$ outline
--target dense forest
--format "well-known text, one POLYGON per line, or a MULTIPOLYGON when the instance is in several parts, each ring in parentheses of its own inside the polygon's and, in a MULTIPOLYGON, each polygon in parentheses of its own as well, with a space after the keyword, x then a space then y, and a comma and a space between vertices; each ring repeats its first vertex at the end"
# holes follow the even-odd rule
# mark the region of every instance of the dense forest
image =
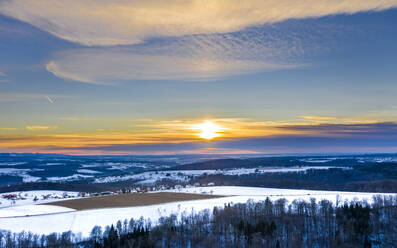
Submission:
MULTIPOLYGON (((269 167, 285 167, 308 166, 330 166, 347 167, 351 167, 355 165, 362 165, 362 163, 359 163, 356 157, 338 157, 338 159, 330 159, 326 157, 313 157, 291 156, 281 156, 277 157, 268 157, 250 158, 240 159, 232 158, 216 159, 180 165, 178 165, 170 168, 176 170, 202 170, 221 169, 244 168, 269 167)), ((366 163, 371 163, 367 161, 366 163)))
POLYGON ((87 192, 92 193, 96 192, 107 191, 116 191, 124 187, 131 187, 131 182, 126 183, 122 184, 122 182, 117 185, 105 184, 93 184, 85 182, 84 183, 62 182, 29 182, 27 183, 17 184, 2 186, 0 186, 0 193, 9 192, 19 191, 42 190, 59 190, 66 191, 87 192))
POLYGON ((397 163, 374 163, 365 165, 355 166, 350 169, 343 169, 337 168, 325 170, 307 170, 306 172, 274 173, 260 173, 241 175, 205 175, 193 179, 193 182, 198 182, 204 184, 213 182, 217 185, 251 186, 260 187, 287 188, 302 189, 325 190, 352 191, 397 193, 397 163))
POLYGON ((103 229, 99 226, 94 227, 89 238, 84 238, 70 232, 38 236, 30 233, 20 233, 0 232, 0 247, 18 248, 51 247, 88 247, 97 248, 104 247, 108 248, 129 247, 272 247, 276 248, 287 247, 347 247, 397 247, 397 197, 385 197, 377 196, 371 204, 367 202, 338 202, 334 204, 326 200, 317 202, 313 198, 309 202, 296 200, 289 204, 283 199, 272 201, 268 199, 262 202, 248 202, 244 204, 227 205, 222 208, 215 208, 211 211, 204 211, 190 215, 172 216, 160 219, 158 225, 152 225, 150 220, 138 219, 123 220, 103 229))

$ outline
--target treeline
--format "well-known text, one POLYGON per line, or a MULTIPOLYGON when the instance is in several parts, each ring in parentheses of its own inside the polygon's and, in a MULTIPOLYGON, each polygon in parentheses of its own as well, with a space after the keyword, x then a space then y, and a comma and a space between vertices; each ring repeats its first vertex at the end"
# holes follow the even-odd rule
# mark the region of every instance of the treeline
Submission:
POLYGON ((82 183, 70 183, 64 182, 66 183, 46 182, 32 182, 28 183, 16 184, 4 186, 0 186, 0 193, 9 192, 19 191, 40 190, 54 190, 69 191, 86 192, 90 192, 113 191, 120 189, 120 186, 116 186, 103 184, 91 184, 86 182, 82 183))
POLYGON ((330 166, 347 167, 351 167, 355 165, 363 165, 363 163, 359 163, 355 157, 340 157, 337 159, 332 159, 328 160, 327 157, 320 157, 283 156, 279 157, 272 157, 252 158, 240 159, 232 158, 220 159, 216 159, 205 161, 192 163, 188 164, 184 164, 172 167, 171 170, 209 170, 241 168, 269 167, 285 167, 308 166, 330 166), (319 162, 310 161, 310 159, 326 160, 328 161, 319 162), (306 161, 307 158, 310 162, 306 161))
POLYGON ((262 202, 248 202, 244 204, 227 205, 223 207, 188 215, 177 216, 173 215, 165 218, 161 218, 156 226, 152 226, 149 220, 125 220, 104 229, 98 226, 94 227, 89 238, 83 239, 78 235, 68 232, 62 234, 38 235, 27 233, 13 234, 9 232, 0 232, 0 247, 15 248, 62 247, 112 248, 127 247, 225 247, 272 247, 276 248, 289 247, 318 247, 327 248, 338 247, 342 248, 363 247, 397 247, 397 197, 393 196, 385 197, 377 196, 371 205, 367 202, 333 203, 326 200, 317 202, 313 198, 309 202, 297 200, 288 205, 285 199, 274 201, 267 199, 262 202))
POLYGON ((382 164, 373 164, 360 166, 356 166, 351 169, 342 169, 336 168, 325 170, 307 170, 306 172, 260 173, 240 175, 205 175, 196 178, 192 181, 206 184, 213 181, 216 185, 266 187, 323 190, 354 191, 376 192, 397 193, 397 163, 384 163, 382 164))

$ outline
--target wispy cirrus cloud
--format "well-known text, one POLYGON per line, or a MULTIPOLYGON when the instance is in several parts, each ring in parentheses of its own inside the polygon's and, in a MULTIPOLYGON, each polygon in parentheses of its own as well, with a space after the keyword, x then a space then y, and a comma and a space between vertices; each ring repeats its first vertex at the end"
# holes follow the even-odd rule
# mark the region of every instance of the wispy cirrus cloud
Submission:
POLYGON ((379 116, 378 118, 368 118, 368 116, 351 117, 337 116, 333 116, 313 115, 308 115, 306 116, 299 116, 299 118, 303 119, 312 123, 319 124, 325 123, 340 124, 362 124, 367 123, 367 124, 383 122, 379 120, 379 116))
POLYGON ((73 116, 69 117, 62 117, 58 118, 59 120, 74 121, 96 121, 107 122, 105 121, 114 122, 126 122, 139 121, 142 119, 126 118, 111 118, 93 117, 86 117, 73 116))
POLYGON ((47 70, 59 77, 82 82, 104 84, 114 84, 119 81, 132 80, 211 80, 238 75, 267 71, 298 68, 306 65, 295 58, 302 57, 318 48, 314 44, 308 45, 308 39, 313 40, 314 34, 306 34, 299 36, 290 31, 288 27, 267 27, 265 28, 255 28, 242 32, 223 34, 185 36, 180 38, 168 38, 137 45, 118 47, 107 47, 76 49, 59 52, 54 57, 46 66, 47 70))
POLYGON ((170 0, 166 1, 158 0, 148 0, 144 1, 134 0, 88 0, 84 1, 76 0, 63 1, 41 0, 7 0, 0 3, 0 13, 27 22, 60 38, 86 45, 105 45, 136 44, 153 37, 174 36, 179 36, 195 34, 205 34, 234 32, 250 26, 279 22, 289 19, 297 19, 345 13, 354 13, 362 11, 376 11, 396 7, 397 0, 301 0, 297 1, 291 0, 248 0, 243 2, 239 0, 170 0))
POLYGON ((9 127, 0 127, 0 131, 10 131, 17 130, 17 128, 9 127))
POLYGON ((211 58, 191 58, 181 57, 173 55, 169 56, 153 55, 137 55, 123 49, 113 49, 111 50, 76 51, 59 58, 47 64, 46 69, 55 75, 61 78, 89 83, 108 84, 113 84, 118 80, 204 80, 215 80, 220 78, 271 70, 289 69, 299 67, 299 65, 289 64, 275 64, 262 61, 248 60, 230 60, 211 58))
POLYGON ((118 0, 114 1, 97 0, 56 2, 47 0, 30 1, 26 0, 8 0, 0 3, 0 13, 29 23, 58 37, 74 42, 95 47, 69 50, 57 53, 46 65, 48 71, 61 78, 88 83, 105 84, 116 84, 120 81, 141 80, 185 80, 202 81, 215 80, 227 77, 269 71, 296 68, 308 65, 297 58, 303 58, 306 53, 316 49, 316 39, 321 36, 309 32, 297 34, 295 28, 272 28, 271 24, 260 30, 259 25, 277 23, 292 19, 300 19, 345 13, 354 13, 362 11, 379 11, 397 6, 397 0, 370 0, 366 1, 356 0, 309 0, 303 1, 249 0, 244 2, 233 0, 219 0, 207 1, 191 0, 183 1, 175 0, 163 1, 159 0, 137 1, 118 0), (311 42, 304 43, 304 39, 311 42))
POLYGON ((298 116, 304 119, 317 121, 321 121, 338 120, 348 120, 352 119, 348 117, 330 116, 326 116, 314 115, 311 115, 307 116, 298 116))
POLYGON ((30 126, 26 126, 26 129, 32 131, 42 131, 53 130, 59 128, 56 126, 47 126, 37 125, 34 125, 30 126))
POLYGON ((366 123, 344 124, 329 124, 329 123, 305 125, 295 125, 281 126, 277 128, 297 132, 302 132, 305 134, 311 134, 316 136, 345 137, 354 136, 359 137, 377 137, 375 136, 386 138, 388 139, 397 135, 397 123, 393 122, 379 122, 375 123, 366 123))

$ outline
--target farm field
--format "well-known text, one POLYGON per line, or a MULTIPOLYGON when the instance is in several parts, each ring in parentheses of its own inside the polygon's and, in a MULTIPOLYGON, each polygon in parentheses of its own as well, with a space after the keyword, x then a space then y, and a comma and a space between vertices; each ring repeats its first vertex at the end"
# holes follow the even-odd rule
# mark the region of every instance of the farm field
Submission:
POLYGON ((42 202, 19 206, 0 209, 0 229, 16 232, 24 231, 39 234, 61 233, 67 231, 79 233, 84 237, 88 237, 93 227, 98 226, 104 227, 129 218, 150 220, 151 225, 157 225, 162 217, 166 217, 172 214, 180 217, 205 210, 212 212, 214 207, 223 207, 227 204, 245 203, 250 200, 255 202, 263 201, 268 197, 274 201, 281 198, 286 199, 288 204, 296 200, 309 200, 314 197, 318 201, 325 199, 337 204, 341 204, 345 201, 355 201, 366 200, 370 203, 374 196, 396 196, 396 194, 384 193, 371 193, 328 191, 306 190, 229 186, 216 186, 212 187, 197 187, 169 190, 152 193, 130 194, 114 196, 57 200, 50 203, 42 202))
POLYGON ((223 196, 215 195, 188 193, 162 192, 159 193, 125 194, 105 196, 85 198, 76 199, 47 203, 42 204, 45 205, 58 206, 79 210, 98 209, 103 208, 126 207, 143 206, 159 204, 192 200, 198 200, 218 198, 223 196))

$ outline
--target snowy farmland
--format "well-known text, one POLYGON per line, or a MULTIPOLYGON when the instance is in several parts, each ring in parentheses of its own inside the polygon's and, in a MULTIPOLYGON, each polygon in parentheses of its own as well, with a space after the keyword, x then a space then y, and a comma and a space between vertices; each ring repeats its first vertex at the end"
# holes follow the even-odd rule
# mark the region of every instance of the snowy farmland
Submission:
POLYGON ((68 199, 73 198, 78 198, 78 192, 57 191, 45 190, 41 190, 37 191, 28 191, 20 192, 22 191, 5 193, 0 194, 0 218, 5 217, 14 217, 32 215, 37 215, 54 213, 76 211, 73 209, 56 206, 43 206, 38 204, 46 203, 68 199), (9 196, 15 196, 8 199, 4 197, 8 195, 9 196))
POLYGON ((54 201, 58 201, 64 199, 74 198, 78 197, 78 192, 67 191, 45 190, 39 190, 35 191, 20 191, 4 193, 0 193, 0 212, 6 208, 21 206, 37 204, 46 203, 54 201), (14 197, 6 198, 7 195, 14 197))
POLYGON ((308 170, 327 170, 332 168, 351 169, 347 167, 339 167, 331 166, 333 167, 323 166, 306 166, 304 167, 273 167, 244 168, 240 168, 224 170, 178 170, 156 171, 149 171, 137 174, 132 175, 116 176, 112 176, 97 178, 94 181, 94 183, 107 183, 120 181, 133 180, 139 181, 138 183, 143 185, 147 185, 152 184, 163 179, 169 179, 175 181, 184 182, 188 182, 191 177, 196 177, 204 175, 204 174, 209 175, 243 175, 252 174, 275 173, 300 172, 304 172, 308 170))
POLYGON ((308 200, 313 197, 318 201, 326 199, 336 203, 338 199, 340 201, 366 200, 371 201, 374 195, 392 195, 396 196, 396 194, 388 194, 345 192, 305 190, 278 189, 272 188, 237 187, 236 186, 216 186, 210 187, 183 188, 174 190, 167 190, 167 192, 173 192, 222 195, 226 197, 212 199, 196 200, 165 203, 154 205, 131 207, 119 207, 76 211, 72 209, 48 205, 36 205, 33 201, 29 204, 21 206, 4 208, 0 209, 0 229, 10 230, 14 232, 28 231, 41 234, 48 234, 54 232, 62 232, 71 230, 76 233, 80 233, 84 236, 88 236, 92 228, 96 225, 103 226, 114 224, 119 220, 129 219, 131 218, 138 219, 141 217, 151 220, 152 224, 156 224, 160 217, 172 214, 180 215, 205 210, 212 210, 214 206, 221 207, 229 203, 244 203, 249 200, 258 201, 263 201, 268 197, 272 200, 284 198, 290 203, 295 199, 308 200))

